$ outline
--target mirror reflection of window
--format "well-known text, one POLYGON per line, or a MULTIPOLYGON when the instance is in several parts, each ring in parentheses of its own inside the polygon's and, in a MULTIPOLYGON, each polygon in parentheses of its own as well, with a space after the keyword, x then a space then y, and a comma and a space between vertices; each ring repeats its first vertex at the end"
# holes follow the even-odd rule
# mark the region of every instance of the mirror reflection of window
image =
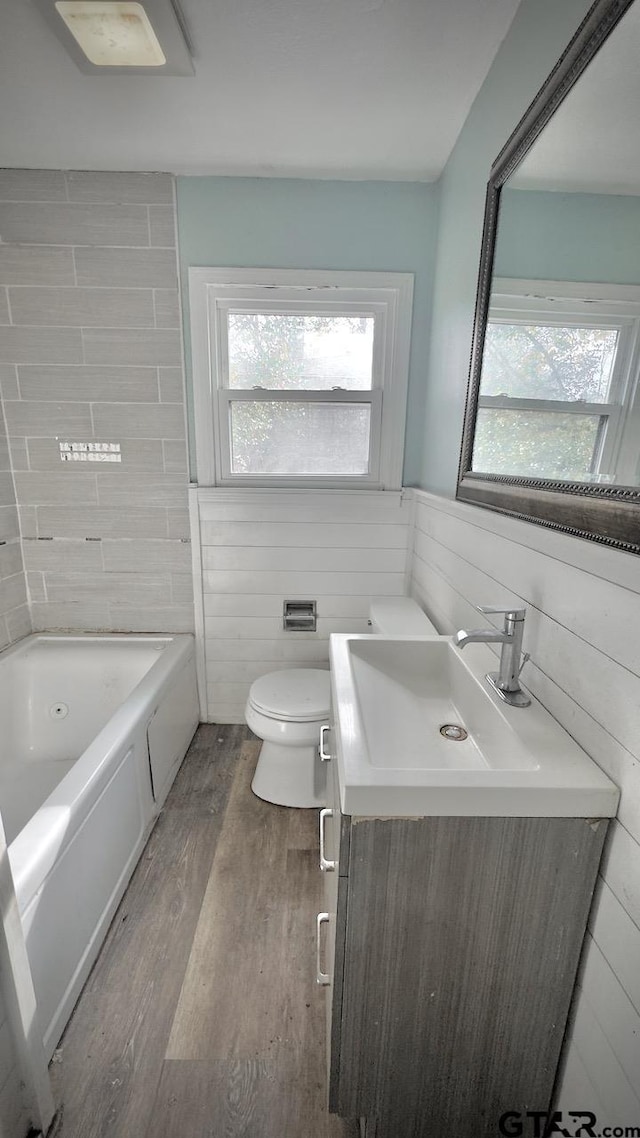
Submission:
POLYGON ((541 281, 495 280, 487 328, 473 457, 473 470, 524 477, 612 484, 622 475, 636 482, 638 472, 627 458, 633 453, 635 425, 632 412, 638 372, 637 346, 640 341, 640 302, 606 302, 594 300, 597 284, 586 287, 587 297, 571 298, 566 294, 586 289, 567 282, 543 282, 564 295, 540 296, 541 281))
POLYGON ((507 476, 640 487, 640 163, 640 151, 628 142, 637 135, 637 109, 640 97, 640 3, 632 6, 538 137, 501 192, 490 304, 483 358, 473 452, 473 471, 507 476))

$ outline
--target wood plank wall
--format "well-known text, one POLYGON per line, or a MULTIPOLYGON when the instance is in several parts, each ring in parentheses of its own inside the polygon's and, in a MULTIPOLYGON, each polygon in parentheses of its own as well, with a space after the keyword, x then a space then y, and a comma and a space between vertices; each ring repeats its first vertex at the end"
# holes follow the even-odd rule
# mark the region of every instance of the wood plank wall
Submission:
POLYGON ((202 489, 196 494, 200 551, 195 568, 202 580, 202 608, 208 721, 240 724, 244 719, 244 707, 250 684, 262 674, 291 667, 328 667, 328 638, 331 632, 366 632, 369 602, 372 596, 405 594, 407 549, 411 504, 402 493, 244 490, 202 489), (282 612, 284 599, 317 600, 318 625, 316 633, 283 631, 282 612))
POLYGON ((640 562, 636 557, 416 490, 410 591, 443 633, 481 626, 486 620, 473 606, 519 600, 527 606, 525 648, 532 656, 523 673, 523 682, 622 790, 618 819, 610 827, 584 954, 557 1103, 559 1109, 594 1110, 602 1126, 640 1125, 640 781, 640 562))

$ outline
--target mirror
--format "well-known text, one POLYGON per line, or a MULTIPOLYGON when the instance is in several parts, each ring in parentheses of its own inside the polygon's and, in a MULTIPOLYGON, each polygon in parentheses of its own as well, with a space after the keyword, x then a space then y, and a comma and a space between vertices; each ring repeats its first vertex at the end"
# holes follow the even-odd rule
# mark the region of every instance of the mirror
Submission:
POLYGON ((492 169, 488 187, 469 390, 457 497, 640 553, 640 158, 636 142, 640 84, 640 1, 598 0, 492 169))

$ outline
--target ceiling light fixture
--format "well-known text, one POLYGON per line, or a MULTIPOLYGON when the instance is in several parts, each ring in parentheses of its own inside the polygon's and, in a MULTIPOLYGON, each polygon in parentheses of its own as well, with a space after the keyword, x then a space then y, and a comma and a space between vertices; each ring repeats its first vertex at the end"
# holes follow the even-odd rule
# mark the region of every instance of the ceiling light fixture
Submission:
POLYGON ((56 0, 55 8, 89 61, 97 66, 157 67, 166 64, 166 58, 148 17, 142 5, 136 2, 117 2, 113 0, 98 2, 91 0, 56 0))
POLYGON ((171 0, 145 0, 144 4, 136 0, 35 0, 39 7, 82 71, 93 74, 135 74, 192 75, 194 71, 182 17, 171 0))

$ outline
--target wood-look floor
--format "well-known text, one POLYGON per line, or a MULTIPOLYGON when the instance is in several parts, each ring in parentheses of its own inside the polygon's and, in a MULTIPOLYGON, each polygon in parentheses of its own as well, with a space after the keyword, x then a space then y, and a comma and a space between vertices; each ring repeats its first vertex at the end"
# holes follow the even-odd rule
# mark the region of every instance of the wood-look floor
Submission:
POLYGON ((50 1067, 60 1114, 55 1138, 330 1138, 353 1138, 358 1129, 326 1112, 324 993, 315 985, 314 918, 322 903, 317 847, 317 811, 285 809, 261 802, 249 790, 259 745, 246 727, 201 725, 117 913, 102 950, 50 1067))

